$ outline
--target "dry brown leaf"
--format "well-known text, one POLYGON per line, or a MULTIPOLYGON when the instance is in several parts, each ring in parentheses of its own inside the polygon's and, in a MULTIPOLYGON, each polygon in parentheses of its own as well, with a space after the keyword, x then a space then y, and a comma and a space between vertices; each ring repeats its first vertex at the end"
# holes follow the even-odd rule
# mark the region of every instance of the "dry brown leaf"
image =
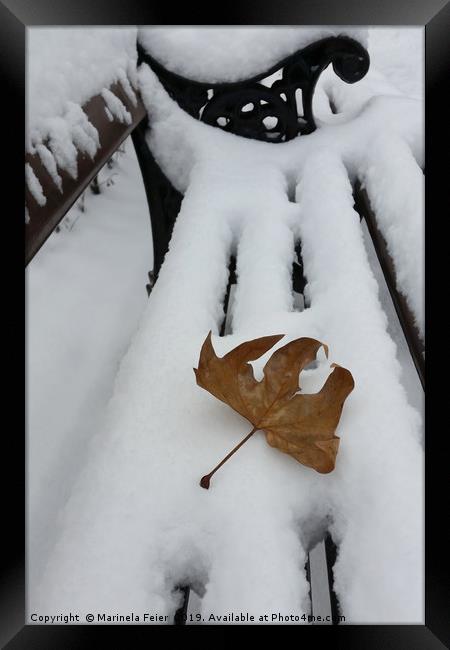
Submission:
POLYGON ((250 361, 258 359, 282 339, 284 335, 266 336, 242 343, 222 357, 217 356, 212 345, 210 332, 202 346, 198 366, 195 372, 197 384, 228 405, 244 417, 253 425, 253 429, 239 445, 208 475, 202 478, 201 485, 207 488, 213 473, 257 430, 264 430, 268 444, 294 457, 297 461, 322 473, 330 473, 334 468, 340 439, 335 434, 345 400, 354 387, 353 377, 349 371, 335 364, 332 371, 321 390, 314 394, 300 394, 299 375, 304 368, 315 359, 319 348, 323 347, 328 358, 328 349, 326 345, 312 338, 299 338, 288 343, 274 352, 264 367, 262 381, 256 381, 250 361))

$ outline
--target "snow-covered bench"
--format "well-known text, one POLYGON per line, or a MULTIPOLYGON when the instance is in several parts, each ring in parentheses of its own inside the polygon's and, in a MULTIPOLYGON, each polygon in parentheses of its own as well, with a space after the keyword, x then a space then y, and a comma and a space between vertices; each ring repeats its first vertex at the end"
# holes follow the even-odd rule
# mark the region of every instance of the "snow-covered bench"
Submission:
MULTIPOLYGON (((371 204, 378 197, 379 179, 386 156, 381 134, 387 110, 396 154, 403 157, 408 178, 417 181, 421 172, 409 148, 418 149, 414 134, 418 119, 401 98, 395 103, 371 101, 362 112, 316 129, 312 98, 318 77, 330 63, 344 82, 357 82, 366 74, 370 60, 361 43, 345 37, 330 37, 311 44, 250 79, 224 83, 189 80, 165 68, 141 46, 139 81, 148 121, 140 109, 127 127, 134 140, 150 207, 155 262, 148 287, 151 297, 141 328, 121 366, 105 429, 91 444, 90 462, 79 481, 63 517, 61 537, 42 586, 42 601, 64 608, 101 604, 110 611, 146 606, 171 616, 181 602, 173 587, 193 588, 202 599, 202 617, 234 611, 308 614, 309 584, 302 569, 315 542, 329 531, 340 549, 333 579, 342 612, 351 621, 411 620, 420 616, 421 502, 419 420, 408 404, 399 380, 400 370, 380 306, 354 206, 352 180, 364 181, 371 204), (342 419, 343 442, 339 464, 330 476, 316 476, 255 440, 252 452, 232 464, 213 495, 197 488, 201 472, 244 433, 241 420, 197 389, 191 376, 202 341, 210 328, 215 335, 214 344, 220 355, 245 339, 280 331, 290 338, 313 336, 329 343, 334 360, 352 369, 358 388, 342 419), (396 453, 388 453, 395 418, 396 453), (76 556, 77 573, 69 571, 76 556)), ((394 295, 403 289, 403 313, 412 325, 405 333, 411 342, 422 316, 414 279, 389 211, 399 211, 388 185, 389 201, 378 200, 377 221, 394 256, 385 272, 394 295)), ((316 371, 307 373, 306 390, 317 390, 329 370, 323 359, 316 371)), ((328 536, 327 547, 330 576, 335 548, 328 536)), ((373 239, 379 252, 383 240, 373 239)), ((338 95, 332 99, 339 112, 338 95)))

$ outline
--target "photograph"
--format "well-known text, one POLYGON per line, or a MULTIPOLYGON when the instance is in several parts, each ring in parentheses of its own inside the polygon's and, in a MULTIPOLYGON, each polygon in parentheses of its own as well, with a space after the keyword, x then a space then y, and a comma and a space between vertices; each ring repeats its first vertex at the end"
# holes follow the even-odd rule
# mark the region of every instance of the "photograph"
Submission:
MULTIPOLYGON (((428 630, 426 533, 425 436, 425 255, 425 162, 430 173, 425 115, 429 46, 426 26, 415 21, 268 24, 174 25, 107 21, 50 21, 43 19, 24 25, 25 245, 25 360, 24 505, 24 571, 22 629, 8 634, 9 650, 37 647, 72 647, 69 634, 103 628, 151 630, 156 626, 292 626, 392 630, 428 630)), ((414 648, 444 648, 438 635, 426 646, 416 632, 414 648)))
POLYGON ((388 623, 423 623, 423 387, 421 380, 424 334, 424 140, 423 121, 424 41, 422 28, 338 28, 252 27, 31 28, 27 35, 27 241, 30 260, 27 267, 28 525, 28 615, 31 623, 93 613, 96 622, 168 622, 181 611, 188 625, 209 622, 303 622, 388 623), (198 481, 253 429, 252 438, 205 487, 198 481), (62 171, 70 179, 71 197, 66 196, 62 171), (109 159, 97 170, 101 152, 109 159))

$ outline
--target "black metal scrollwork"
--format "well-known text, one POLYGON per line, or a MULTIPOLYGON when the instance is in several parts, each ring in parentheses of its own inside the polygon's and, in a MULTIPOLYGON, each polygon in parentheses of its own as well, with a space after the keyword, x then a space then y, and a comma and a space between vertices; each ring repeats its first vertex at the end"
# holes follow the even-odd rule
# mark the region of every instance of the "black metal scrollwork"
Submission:
POLYGON ((336 74, 347 83, 357 82, 365 75, 369 67, 369 55, 362 45, 349 37, 340 36, 322 39, 289 56, 265 72, 248 80, 230 83, 210 84, 187 79, 166 69, 139 45, 139 63, 146 62, 154 71, 170 96, 190 115, 210 125, 241 136, 275 143, 282 142, 313 132, 316 127, 312 106, 313 95, 317 81, 322 71, 331 63, 336 74))

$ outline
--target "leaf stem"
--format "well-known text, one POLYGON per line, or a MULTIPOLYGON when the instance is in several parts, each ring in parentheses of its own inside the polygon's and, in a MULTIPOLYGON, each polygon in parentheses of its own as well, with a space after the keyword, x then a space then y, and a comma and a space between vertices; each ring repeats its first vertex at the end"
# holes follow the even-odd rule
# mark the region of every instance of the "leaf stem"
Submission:
POLYGON ((208 490, 210 486, 210 481, 215 472, 244 444, 250 439, 250 437, 258 430, 255 426, 241 442, 232 449, 227 455, 210 473, 202 477, 200 482, 200 486, 208 490))

